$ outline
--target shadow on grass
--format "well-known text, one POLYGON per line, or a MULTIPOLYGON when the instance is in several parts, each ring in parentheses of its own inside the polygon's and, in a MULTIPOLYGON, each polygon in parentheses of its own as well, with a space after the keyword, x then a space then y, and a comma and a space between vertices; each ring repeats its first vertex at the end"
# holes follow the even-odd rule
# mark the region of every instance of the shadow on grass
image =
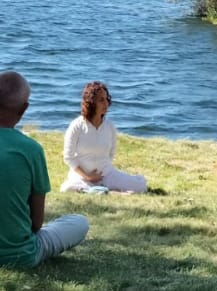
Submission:
POLYGON ((163 189, 161 188, 154 188, 148 187, 147 192, 147 194, 155 195, 164 196, 169 195, 169 193, 163 189))
POLYGON ((159 224, 153 225, 148 224, 143 226, 141 225, 133 226, 117 226, 114 233, 112 238, 106 240, 110 245, 115 244, 120 246, 128 247, 132 245, 139 248, 148 248, 159 247, 166 246, 164 247, 173 246, 184 246, 189 240, 193 241, 195 236, 195 240, 203 240, 203 237, 206 237, 207 243, 207 248, 212 246, 212 242, 208 243, 209 239, 217 237, 215 230, 211 231, 208 227, 192 227, 188 225, 178 224, 168 226, 159 224))
POLYGON ((200 226, 192 226, 186 223, 170 220, 170 224, 165 225, 162 218, 175 218, 177 215, 195 217, 205 216, 208 210, 204 207, 191 207, 187 209, 173 209, 166 212, 162 210, 150 210, 147 204, 144 209, 120 204, 111 206, 105 201, 101 203, 92 199, 86 199, 82 201, 60 201, 60 208, 57 212, 53 210, 46 214, 47 221, 60 215, 63 209, 68 212, 84 213, 93 220, 101 219, 107 229, 101 230, 106 232, 113 228, 110 236, 108 232, 109 239, 91 239, 74 249, 68 251, 36 268, 28 270, 20 269, 20 277, 19 282, 7 281, 1 283, 5 290, 25 290, 15 287, 24 285, 27 279, 32 283, 31 290, 77 290, 73 289, 64 289, 64 285, 75 286, 82 285, 83 290, 96 290, 100 291, 115 290, 142 290, 158 291, 162 290, 173 291, 184 291, 189 290, 194 291, 217 290, 217 268, 214 263, 192 257, 180 260, 164 257, 159 250, 162 246, 181 246, 193 236, 198 235, 209 237, 216 234, 210 232, 210 227, 200 226), (130 220, 132 225, 120 223, 120 211, 122 219, 130 220), (147 217, 151 217, 153 223, 147 224, 147 217), (134 219, 138 219, 137 223, 133 224, 134 219), (201 273, 208 275, 203 277, 201 273))
POLYGON ((102 283, 100 291, 113 290, 149 290, 153 291, 168 290, 202 290, 216 290, 217 282, 217 277, 215 276, 217 269, 213 264, 191 257, 186 259, 180 260, 169 259, 158 255, 151 255, 148 253, 141 255, 132 250, 124 249, 117 249, 112 241, 94 240, 90 240, 76 250, 69 251, 58 257, 51 259, 44 264, 31 270, 25 270, 25 274, 33 278, 38 282, 38 286, 42 288, 47 284, 48 278, 52 288, 51 282, 62 282, 63 286, 73 281, 76 285, 91 286, 96 285, 98 281, 105 282, 108 289, 102 289, 105 287, 102 283), (213 277, 205 277, 193 275, 198 268, 202 267, 212 271, 213 277))
MULTIPOLYGON (((149 205, 145 198, 144 199, 140 206, 133 206, 131 201, 129 199, 129 205, 126 203, 121 204, 121 202, 111 205, 110 201, 96 200, 92 196, 92 199, 86 199, 81 202, 80 201, 66 200, 62 200, 58 201, 58 209, 53 208, 51 207, 46 210, 46 221, 51 220, 63 214, 72 213, 81 213, 89 217, 101 217, 106 214, 108 216, 107 219, 118 220, 120 219, 120 212, 123 217, 132 218, 141 218, 145 217, 162 218, 169 218, 173 219, 182 218, 197 218, 201 219, 212 213, 211 210, 204 206, 199 206, 191 205, 184 203, 180 205, 176 205, 172 208, 168 210, 163 208, 157 209, 153 206, 149 207, 149 205)), ((127 201, 127 197, 125 201, 127 201)))
MULTIPOLYGON (((37 291, 43 290, 77 290, 68 286, 82 286, 83 290, 96 290, 100 291, 115 290, 145 290, 158 291, 163 290, 174 291, 189 290, 194 291, 216 290, 217 282, 217 267, 214 263, 192 257, 181 259, 166 258, 161 253, 158 247, 167 246, 172 246, 184 244, 192 235, 209 235, 209 228, 201 227, 192 227, 188 225, 178 224, 167 226, 162 224, 152 225, 144 224, 136 225, 122 225, 118 222, 110 227, 114 227, 114 232, 110 235, 109 239, 89 239, 79 246, 60 255, 33 269, 15 269, 16 272, 20 272, 19 280, 17 282, 12 280, 1 281, 1 288, 3 285, 4 290, 25 290, 20 287, 31 285, 31 290, 37 291), (208 274, 209 278, 201 276, 201 269, 203 274, 208 274), (28 280, 30 284, 26 284, 28 280), (67 285, 67 289, 63 286, 67 285)), ((98 206, 97 215, 105 208, 98 206)), ((109 226, 110 218, 106 219, 104 223, 109 226)), ((110 212, 115 214, 115 208, 113 207, 110 212)))

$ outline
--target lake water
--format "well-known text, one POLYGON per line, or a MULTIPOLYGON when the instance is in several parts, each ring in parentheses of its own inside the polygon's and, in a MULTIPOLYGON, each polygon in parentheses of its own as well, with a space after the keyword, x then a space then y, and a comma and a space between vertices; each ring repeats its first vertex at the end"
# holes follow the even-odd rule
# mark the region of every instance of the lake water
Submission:
POLYGON ((217 27, 203 22, 190 16, 192 11, 190 1, 181 1, 177 4, 168 1, 118 0, 81 0, 77 1, 71 0, 13 0, 1 0, 0 19, 0 70, 15 70, 23 74, 30 82, 32 89, 29 109, 19 126, 28 124, 36 126, 43 130, 65 130, 71 120, 80 113, 80 95, 85 83, 94 80, 101 80, 107 84, 113 99, 113 103, 108 112, 108 117, 112 119, 120 132, 143 137, 162 136, 174 139, 182 138, 199 139, 217 139, 217 27))

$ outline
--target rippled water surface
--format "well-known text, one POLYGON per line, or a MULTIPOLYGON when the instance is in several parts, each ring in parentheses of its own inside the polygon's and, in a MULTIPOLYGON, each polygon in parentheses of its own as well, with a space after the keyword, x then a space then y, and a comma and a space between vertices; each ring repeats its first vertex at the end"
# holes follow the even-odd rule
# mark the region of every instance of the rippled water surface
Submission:
POLYGON ((54 0, 18 0, 14 1, 6 0, 1 0, 0 19, 0 64, 1 70, 16 70, 24 74, 31 84, 32 90, 29 109, 19 126, 30 124, 46 130, 65 130, 70 121, 80 113, 80 94, 85 83, 94 80, 101 80, 107 84, 114 101, 108 113, 110 119, 114 121, 119 131, 138 136, 163 136, 171 138, 210 139, 217 139, 217 27, 202 22, 191 17, 191 1, 181 1, 177 4, 167 1, 154 0, 150 1, 136 0, 106 0, 102 1, 94 0, 64 0, 60 1, 54 0))

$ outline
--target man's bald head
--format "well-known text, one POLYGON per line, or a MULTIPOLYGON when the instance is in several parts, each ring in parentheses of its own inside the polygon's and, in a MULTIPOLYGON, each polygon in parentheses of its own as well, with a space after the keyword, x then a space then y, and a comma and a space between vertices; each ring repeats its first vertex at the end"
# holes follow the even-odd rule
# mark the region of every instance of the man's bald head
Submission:
POLYGON ((14 127, 18 123, 28 106, 28 100, 30 93, 30 87, 28 83, 25 78, 18 73, 11 71, 0 73, 0 127, 14 127))
POLYGON ((12 71, 10 71, 6 72, 0 73, 0 110, 19 110, 23 105, 24 104, 28 102, 28 98, 30 94, 30 87, 28 83, 24 77, 17 73, 12 71))

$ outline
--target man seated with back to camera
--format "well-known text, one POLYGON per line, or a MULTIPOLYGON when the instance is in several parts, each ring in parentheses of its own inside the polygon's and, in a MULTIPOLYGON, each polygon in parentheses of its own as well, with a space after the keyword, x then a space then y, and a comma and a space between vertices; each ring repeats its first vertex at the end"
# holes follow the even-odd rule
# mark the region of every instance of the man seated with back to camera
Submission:
POLYGON ((73 214, 64 215, 54 220, 43 226, 44 216, 45 194, 50 191, 50 185, 46 162, 42 146, 34 140, 14 128, 21 118, 28 107, 28 101, 30 93, 30 86, 24 77, 15 72, 4 72, 0 74, 0 184, 0 203, 1 207, 0 216, 0 265, 25 266, 32 267, 37 265, 45 260, 79 244, 85 237, 89 228, 87 220, 84 216, 73 214))

